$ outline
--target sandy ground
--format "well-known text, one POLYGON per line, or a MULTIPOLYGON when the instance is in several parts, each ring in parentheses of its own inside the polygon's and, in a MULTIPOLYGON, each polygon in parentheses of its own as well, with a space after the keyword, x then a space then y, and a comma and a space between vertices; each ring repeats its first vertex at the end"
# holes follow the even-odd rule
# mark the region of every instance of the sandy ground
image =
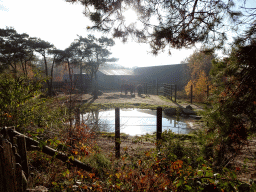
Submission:
MULTIPOLYGON (((181 104, 173 102, 168 102, 161 99, 160 99, 158 95, 147 95, 143 94, 140 96, 138 96, 138 94, 133 95, 133 96, 129 94, 125 95, 124 93, 118 92, 107 92, 109 93, 104 93, 96 99, 94 100, 90 94, 86 94, 82 95, 82 100, 86 102, 101 103, 143 103, 155 105, 167 105, 171 107, 178 107, 180 106, 185 107, 190 104, 189 103, 181 104)), ((191 106, 195 109, 201 109, 201 107, 194 104, 191 104, 191 106)))

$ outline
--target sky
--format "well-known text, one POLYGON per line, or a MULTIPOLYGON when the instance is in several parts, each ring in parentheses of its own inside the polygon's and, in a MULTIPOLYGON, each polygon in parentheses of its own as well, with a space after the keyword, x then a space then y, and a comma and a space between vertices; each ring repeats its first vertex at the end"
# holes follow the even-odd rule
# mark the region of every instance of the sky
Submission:
MULTIPOLYGON (((86 28, 92 23, 83 14, 83 6, 79 4, 74 4, 66 3, 65 0, 0 0, 0 28, 12 27, 19 33, 26 33, 31 37, 37 37, 54 44, 57 49, 65 49, 76 39, 78 34, 84 37, 91 33, 86 28)), ((172 54, 165 53, 161 53, 157 56, 150 55, 150 47, 146 44, 141 44, 131 41, 124 44, 119 39, 114 39, 115 43, 115 46, 111 48, 112 55, 111 56, 119 59, 116 63, 126 67, 138 67, 173 64, 178 64, 193 53, 193 49, 171 50, 172 54)), ((129 18, 132 18, 131 13, 129 18)))
MULTIPOLYGON (((12 27, 19 33, 26 33, 31 37, 38 37, 53 44, 58 49, 65 49, 76 39, 78 35, 85 37, 92 32, 88 32, 86 28, 92 23, 83 15, 83 6, 79 4, 66 3, 65 0, 0 0, 0 28, 12 27)), ((115 43, 115 46, 111 48, 112 55, 111 56, 119 59, 116 63, 126 67, 139 67, 161 65, 179 64, 192 54, 196 47, 189 49, 183 49, 179 50, 171 49, 171 56, 167 52, 161 53, 157 56, 150 55, 150 47, 146 44, 140 44, 130 41, 124 44, 119 39, 114 39, 115 43)), ((133 20, 132 14, 129 14, 129 19, 133 20)), ((102 36, 99 33, 97 35, 102 36)))

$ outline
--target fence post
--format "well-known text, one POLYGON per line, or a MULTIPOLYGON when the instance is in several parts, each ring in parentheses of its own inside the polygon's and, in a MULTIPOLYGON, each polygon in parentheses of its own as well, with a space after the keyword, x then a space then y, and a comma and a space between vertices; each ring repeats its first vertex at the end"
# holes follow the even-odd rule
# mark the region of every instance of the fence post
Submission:
POLYGON ((120 110, 119 108, 115 108, 115 143, 116 155, 115 153, 116 157, 116 158, 120 158, 120 110))
POLYGON ((20 155, 21 159, 21 163, 22 169, 25 173, 26 174, 26 178, 28 178, 29 174, 28 164, 27 157, 26 141, 24 136, 16 136, 17 140, 18 148, 18 154, 20 155))
POLYGON ((193 93, 193 85, 191 85, 190 96, 190 101, 192 105, 192 99, 193 95, 192 91, 193 93))
POLYGON ((162 109, 161 107, 157 107, 157 149, 161 148, 160 147, 160 143, 159 143, 161 139, 162 129, 162 109))
POLYGON ((176 103, 177 91, 177 85, 175 83, 175 101, 176 103))
POLYGON ((209 85, 207 85, 207 100, 209 97, 209 85))
POLYGON ((172 99, 172 90, 173 88, 171 83, 170 87, 171 97, 171 101, 172 99))
POLYGON ((157 96, 158 94, 158 79, 156 79, 156 84, 157 96))
POLYGON ((166 84, 164 82, 164 97, 166 97, 166 84))

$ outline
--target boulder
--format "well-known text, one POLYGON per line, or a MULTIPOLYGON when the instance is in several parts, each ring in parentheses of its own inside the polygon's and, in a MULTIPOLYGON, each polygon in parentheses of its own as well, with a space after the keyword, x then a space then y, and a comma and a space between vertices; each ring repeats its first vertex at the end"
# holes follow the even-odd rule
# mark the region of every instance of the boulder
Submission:
POLYGON ((200 120, 202 117, 201 116, 193 115, 188 116, 197 120, 200 120))
POLYGON ((182 111, 183 114, 188 115, 196 115, 196 112, 192 110, 185 108, 183 108, 182 111))
POLYGON ((192 110, 193 109, 189 104, 187 107, 186 105, 186 109, 192 110))

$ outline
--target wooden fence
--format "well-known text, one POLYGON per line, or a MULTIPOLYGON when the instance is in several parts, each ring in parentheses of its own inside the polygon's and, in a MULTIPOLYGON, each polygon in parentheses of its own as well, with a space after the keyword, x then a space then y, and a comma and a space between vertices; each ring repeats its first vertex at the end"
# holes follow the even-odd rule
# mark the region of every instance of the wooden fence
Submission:
MULTIPOLYGON (((192 104, 193 103, 193 99, 195 96, 193 94, 193 85, 191 85, 190 90, 190 103, 192 104)), ((208 84, 206 88, 206 89, 205 93, 206 92, 207 99, 208 99, 210 94, 209 91, 210 93, 210 88, 208 84)))
POLYGON ((75 159, 71 159, 65 154, 57 151, 47 146, 40 147, 39 142, 28 137, 16 131, 13 126, 9 128, 1 128, 0 137, 0 192, 17 192, 34 191, 34 189, 27 189, 28 184, 30 179, 30 175, 28 165, 27 155, 27 151, 38 150, 48 155, 53 156, 58 159, 64 162, 68 162, 71 166, 75 166, 90 172, 95 172, 97 175, 97 171, 85 164, 75 159))
MULTIPOLYGON (((120 158, 120 146, 121 142, 120 137, 120 108, 115 108, 115 150, 116 158, 120 158)), ((156 116, 157 114, 156 121, 156 132, 157 148, 159 151, 160 146, 159 144, 161 139, 162 131, 162 108, 158 106, 156 116)))
POLYGON ((176 103, 177 93, 177 85, 171 84, 164 84, 164 96, 171 99, 172 100, 174 96, 174 100, 176 103))
MULTIPOLYGON (((85 83, 82 84, 78 82, 72 82, 72 85, 71 82, 66 82, 62 81, 60 82, 52 82, 52 91, 59 92, 64 92, 69 90, 72 89, 74 93, 87 93, 91 90, 92 86, 90 82, 89 81, 86 85, 85 83)), ((48 88, 47 83, 44 83, 41 90, 43 92, 45 92, 47 88, 48 88)))
POLYGON ((164 89, 163 91, 164 85, 163 83, 159 83, 156 81, 154 81, 152 82, 143 83, 144 93, 144 94, 159 95, 163 95, 164 93, 164 89))
MULTIPOLYGON (((90 172, 94 172, 98 175, 97 170, 95 170, 89 166, 75 159, 69 159, 68 156, 63 153, 51 148, 47 146, 39 147, 41 143, 20 133, 16 131, 14 127, 9 128, 1 128, 0 131, 0 184, 0 191, 9 192, 18 192, 32 191, 35 189, 27 189, 28 184, 30 179, 30 175, 28 165, 27 155, 27 151, 38 150, 48 155, 53 156, 58 159, 64 162, 68 162, 72 165, 90 172)), ((115 112, 115 144, 116 158, 120 158, 120 146, 121 142, 120 137, 120 109, 116 107, 115 112)), ((156 114, 156 130, 157 150, 161 149, 159 143, 160 143, 162 132, 162 108, 158 106, 156 114)))

